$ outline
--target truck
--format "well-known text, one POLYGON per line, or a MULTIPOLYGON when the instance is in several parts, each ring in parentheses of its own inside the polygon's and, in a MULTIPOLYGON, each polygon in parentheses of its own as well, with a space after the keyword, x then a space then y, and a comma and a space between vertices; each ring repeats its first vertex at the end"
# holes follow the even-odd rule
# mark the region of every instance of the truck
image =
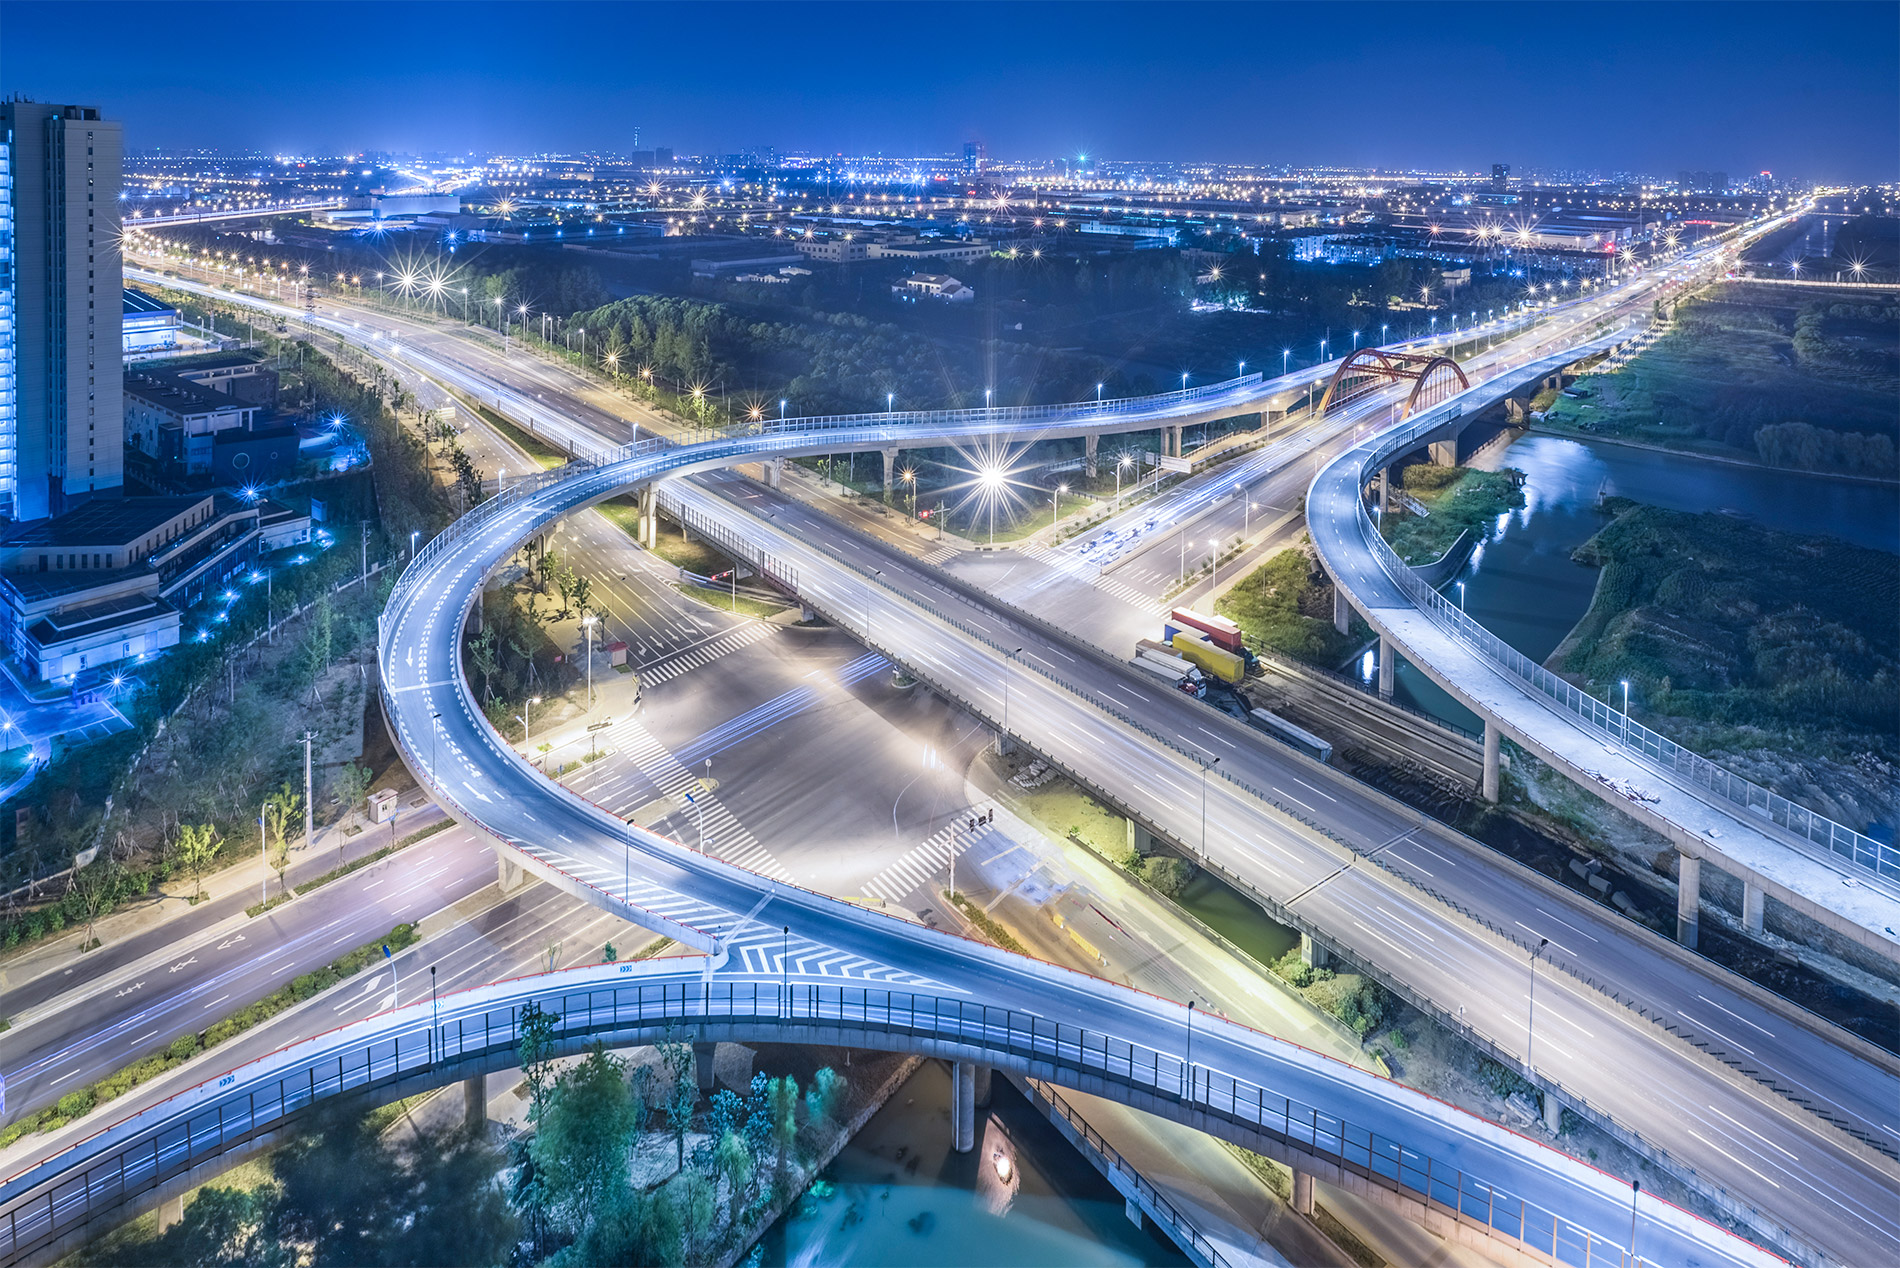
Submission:
POLYGON ((1330 764, 1332 744, 1264 708, 1256 708, 1249 710, 1248 719, 1250 724, 1320 762, 1330 764))
POLYGON ((1210 676, 1232 685, 1242 683, 1246 674, 1246 662, 1242 657, 1188 631, 1175 632, 1171 644, 1175 652, 1210 676))
MULTIPOLYGON (((1168 625, 1198 631, 1217 647, 1246 660, 1246 651, 1239 626, 1232 621, 1216 615, 1203 615, 1184 608, 1174 608, 1167 620, 1168 625)), ((1167 635, 1171 641, 1173 634, 1167 635)))

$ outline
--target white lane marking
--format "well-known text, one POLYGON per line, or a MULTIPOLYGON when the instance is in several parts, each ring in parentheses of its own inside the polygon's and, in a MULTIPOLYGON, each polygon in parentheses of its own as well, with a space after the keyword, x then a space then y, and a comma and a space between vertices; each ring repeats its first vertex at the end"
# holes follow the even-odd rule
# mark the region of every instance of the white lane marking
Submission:
POLYGON ((1535 907, 1539 914, 1545 916, 1595 942, 1601 941, 1583 929, 1569 923, 1540 907, 1535 907))
POLYGON ((1798 1157, 1773 1141, 1750 1128, 1743 1123, 1711 1104, 1708 1108, 1747 1133, 1780 1152, 1792 1160, 1798 1162, 1798 1157))
MULTIPOLYGON (((1540 931, 1524 924, 1520 921, 1513 921, 1517 926, 1536 936, 1545 937, 1540 931)), ((1575 953, 1554 939, 1546 939, 1568 954, 1574 955, 1575 953)))
POLYGON ((1768 1030, 1712 1000, 1698 993, 1697 998, 1771 1038, 1775 1037, 1774 1032, 1768 1030))
POLYGON ((1778 1182, 1747 1164, 1743 1162, 1733 1154, 1710 1141, 1692 1129, 1688 1129, 1690 1134, 1703 1143, 1739 1166, 1778 1189, 1782 1187, 1778 1182))
POLYGON ((1726 1043, 1730 1044, 1751 1056, 1755 1056, 1751 1049, 1687 1014, 1678 1009, 1677 1014, 1686 1020, 1726 1043))
POLYGON ((1296 777, 1288 776, 1296 783, 1298 783, 1319 795, 1329 800, 1337 802, 1337 798, 1330 794, 1296 777))
POLYGON ((1215 733, 1208 730, 1206 728, 1197 726, 1198 730, 1230 748, 1231 749, 1237 749, 1236 745, 1215 733))

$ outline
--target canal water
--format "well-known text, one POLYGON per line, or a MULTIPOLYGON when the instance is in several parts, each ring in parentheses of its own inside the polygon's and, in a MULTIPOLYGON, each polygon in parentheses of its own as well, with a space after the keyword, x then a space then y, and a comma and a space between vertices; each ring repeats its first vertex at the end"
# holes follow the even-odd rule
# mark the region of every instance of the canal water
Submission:
POLYGON ((901 1264, 905 1268, 953 1268, 973 1264, 1009 1268, 1037 1265, 1176 1265, 1190 1262, 1165 1236, 1140 1229, 1127 1218, 1123 1197, 999 1074, 994 1077, 991 1108, 978 1112, 976 1149, 965 1155, 950 1150, 950 1076, 942 1063, 926 1060, 833 1161, 814 1185, 763 1237, 748 1262, 766 1268, 901 1264))
MULTIPOLYGON (((1618 496, 1673 510, 1734 513, 1765 527, 1809 535, 1829 535, 1872 548, 1900 553, 1900 492, 1894 486, 1838 480, 1731 464, 1608 443, 1532 434, 1471 464, 1488 471, 1510 466, 1526 472, 1525 506, 1501 515, 1493 540, 1480 545, 1445 593, 1456 598, 1460 581, 1467 611, 1518 650, 1540 661, 1552 652, 1589 607, 1599 570, 1573 561, 1570 553, 1608 522, 1597 506, 1601 497, 1618 496)), ((1400 661, 1394 693, 1405 702, 1474 730, 1479 721, 1411 665, 1400 661)))

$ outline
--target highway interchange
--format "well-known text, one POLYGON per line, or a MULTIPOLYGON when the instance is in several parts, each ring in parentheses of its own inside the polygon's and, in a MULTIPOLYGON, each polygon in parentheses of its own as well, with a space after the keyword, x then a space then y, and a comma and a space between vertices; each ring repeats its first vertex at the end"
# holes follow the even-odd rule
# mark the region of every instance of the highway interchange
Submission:
MULTIPOLYGON (((1119 724, 1102 706, 1140 716, 1144 725, 1222 762, 1208 786, 1207 829, 1210 857, 1265 892, 1298 899, 1308 920, 1339 935, 1355 956, 1444 1006, 1463 1005, 1470 1025, 1510 1051, 1521 1046, 1523 957, 1374 867, 1352 866, 1339 844, 1274 811, 1225 776, 1233 773, 1289 809, 1303 808, 1352 845, 1422 883, 1444 889, 1506 931, 1520 924, 1568 953, 1557 961, 1603 982, 1642 983, 1643 1001, 1720 1040, 1721 1027, 1706 1019, 1711 1007, 1751 1027, 1769 1019, 1774 1033, 1745 1049, 1778 1077, 1827 1096, 1838 1114, 1891 1133, 1892 1073, 1865 1067, 1802 1024, 1763 1016, 1759 1004, 1698 964, 1677 964, 1587 907, 1535 892, 1486 852, 1316 768, 1264 749, 1193 702, 1147 685, 1073 641, 944 588, 942 577, 867 538, 830 531, 805 507, 781 499, 769 521, 742 512, 698 486, 674 482, 672 492, 797 567, 801 590, 836 615, 869 608, 870 638, 993 721, 1001 716, 1000 681, 1011 682, 1011 733, 1099 787, 1113 787, 1128 809, 1193 848, 1199 825, 1183 822, 1203 774, 1199 763, 1119 724), (979 636, 963 634, 938 621, 917 599, 947 608, 979 636), (1004 669, 997 643, 1024 647, 1020 668, 1004 669)), ((1891 1179, 1799 1112, 1708 1072, 1627 1011, 1558 976, 1538 1004, 1539 1069, 1563 1083, 1570 1095, 1633 1124, 1758 1208, 1788 1217, 1788 1189, 1807 1187, 1816 1210, 1838 1202, 1847 1214, 1836 1227, 1799 1227, 1804 1236, 1831 1235, 1851 1263, 1855 1248, 1892 1247, 1891 1179), (1751 1127, 1765 1111, 1797 1149, 1765 1148, 1751 1127), (1631 1070, 1669 1069, 1654 1079, 1630 1079, 1631 1070)), ((466 757, 490 745, 449 686, 429 684, 426 699, 443 713, 451 750, 466 757)), ((694 874, 695 896, 722 888, 711 873, 694 874)), ((723 909, 741 913, 752 905, 735 894, 723 909)), ((464 567, 455 583, 465 589, 480 579, 464 567)), ((524 839, 542 830, 516 823, 524 839)), ((484 821, 507 814, 483 806, 484 821)))

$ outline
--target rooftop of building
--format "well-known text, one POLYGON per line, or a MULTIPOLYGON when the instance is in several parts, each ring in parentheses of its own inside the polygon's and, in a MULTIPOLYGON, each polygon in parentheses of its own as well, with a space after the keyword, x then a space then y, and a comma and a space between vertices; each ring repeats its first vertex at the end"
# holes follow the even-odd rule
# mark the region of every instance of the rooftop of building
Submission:
POLYGON ((207 493, 195 495, 93 499, 57 517, 15 525, 0 535, 0 547, 23 549, 39 546, 88 545, 128 542, 154 530, 210 498, 215 499, 214 516, 242 508, 236 500, 224 495, 207 493))
POLYGON ((122 290, 124 315, 176 313, 174 307, 140 291, 129 287, 122 290))
POLYGON ((184 377, 171 370, 137 370, 125 373, 123 389, 124 393, 182 415, 225 412, 237 408, 256 408, 184 377))

